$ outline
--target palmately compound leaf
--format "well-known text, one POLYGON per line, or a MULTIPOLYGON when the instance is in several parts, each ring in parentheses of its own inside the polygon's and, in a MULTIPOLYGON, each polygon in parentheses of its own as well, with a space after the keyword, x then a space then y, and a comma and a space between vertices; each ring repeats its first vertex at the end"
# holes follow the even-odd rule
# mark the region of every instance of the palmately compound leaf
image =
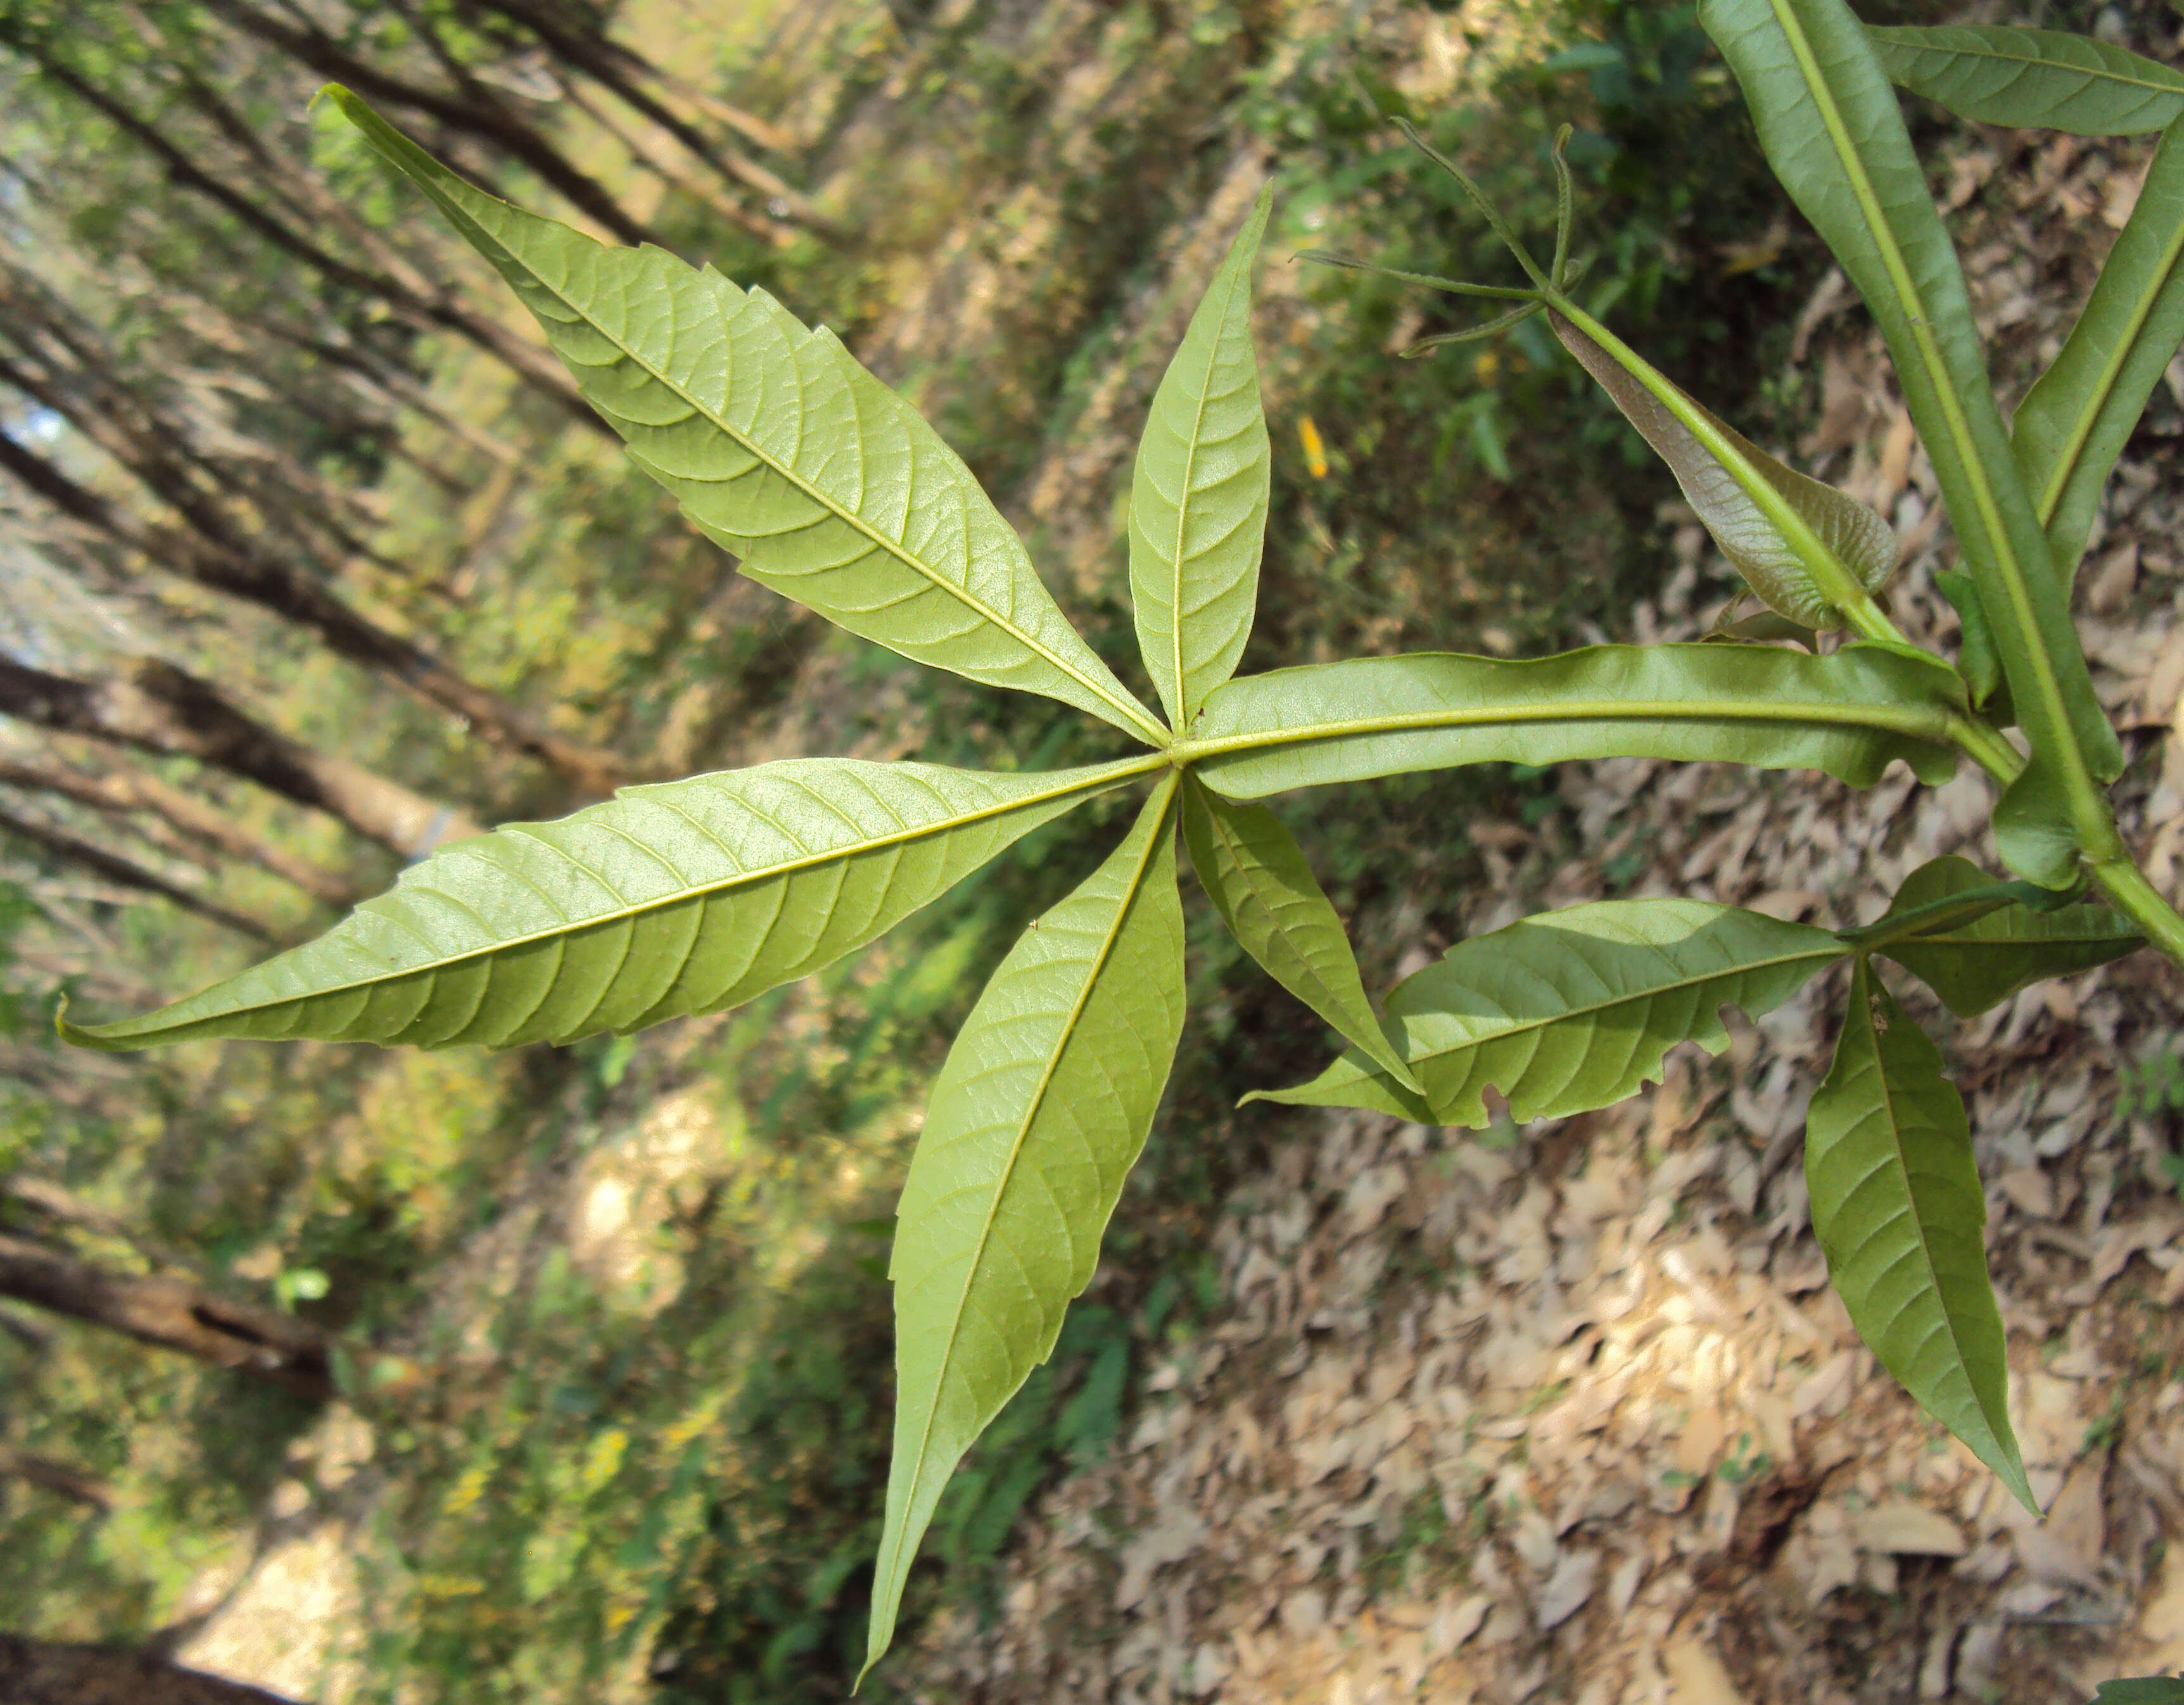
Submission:
POLYGON ((1859 958, 1832 1068, 1810 1104, 1805 1156, 1813 1223, 1836 1287, 1860 1336, 1907 1390, 1996 1473, 2027 1507, 2036 1509, 2006 1411, 2007 1368, 2003 1330, 1981 1242, 1986 1209, 1962 1099, 1943 1073, 1940 1051, 1892 999, 1865 958, 1859 958))
POLYGON ((1040 774, 989 774, 926 765, 830 759, 789 761, 635 788, 555 822, 514 825, 443 848, 325 934, 186 1000, 140 1017, 96 1027, 63 1026, 70 1041, 109 1050, 213 1037, 500 1046, 635 1029, 676 1016, 722 1010, 832 962, 928 903, 1031 829, 1159 763, 1145 757, 1091 768, 1040 774))
MULTIPOLYGON (((1987 1011, 2033 983, 2086 971, 2124 957, 2146 944, 2119 913, 2098 904, 2075 905, 2044 911, 2013 903, 1878 948, 1926 982, 1952 1012, 1962 1018, 1987 1011)), ((1992 885, 1995 879, 1963 858, 1945 855, 1908 875, 1880 922, 1992 885)))
MULTIPOLYGON (((1776 613, 1807 628, 1826 629, 1842 621, 1792 542, 1727 464, 1706 447, 1669 404, 1579 326, 1558 313, 1549 315, 1555 333, 1669 468, 1701 521, 1761 600, 1776 613)), ((1674 391, 1680 404, 1702 419, 1737 451, 1807 527, 1819 545, 1867 592, 1879 591, 1895 571, 1900 554, 1894 532, 1880 515, 1841 491, 1794 471, 1750 443, 1661 376, 1649 370, 1649 376, 1674 391)))
POLYGON ((2070 619, 2067 597, 1997 409, 1960 268, 1908 137, 1899 103, 1858 20, 1843 0, 1701 0, 1700 20, 1739 78, 1770 166, 1851 278, 1885 336, 1911 417, 1931 461, 1967 566, 1979 591, 2032 760, 1997 805, 1995 832, 2005 860, 2019 874, 2048 888, 2068 888, 2080 878, 2080 817, 2099 815, 2098 787, 2121 772, 2123 752, 2096 696, 2070 619))
POLYGON ((1231 680, 1212 694, 1191 734, 1196 773, 1209 787, 1232 798, 1254 799, 1293 788, 1494 761, 1538 764, 1613 756, 1730 761, 1768 768, 1815 768, 1859 786, 1872 785, 1892 759, 1903 758, 1930 784, 1947 778, 1956 762, 1947 729, 1964 709, 1962 679, 1935 658, 1892 647, 1856 644, 1822 657, 1763 646, 1696 644, 1592 647, 1539 660, 1507 660, 1457 654, 1419 654, 1299 666, 1231 680))
POLYGON ((1731 1003, 1754 1017, 1789 1000, 1815 972, 1850 950, 1830 932, 1720 904, 1669 898, 1596 902, 1535 916, 1457 944, 1440 961, 1401 983, 1386 1000, 1387 1022, 1426 1092, 1414 1096, 1354 1049, 1308 1084, 1250 1097, 1295 1104, 1362 1106, 1425 1122, 1479 1128, 1490 1120, 1483 1094, 1490 1086, 1502 1094, 1517 1121, 1565 1116, 1613 1105, 1657 1077, 1666 1050, 1687 1039, 1718 1054, 1728 1041, 1719 1009, 1731 1003))
POLYGON ((1261 806, 1231 801, 1208 792, 1194 779, 1185 781, 1182 817, 1184 839, 1201 882, 1233 935, 1261 967, 1352 1045, 1411 1091, 1420 1088, 1374 1016, 1344 927, 1294 838, 1274 814, 1261 806))
POLYGON ((2012 424, 2012 449, 2047 535, 2056 571, 2066 588, 2075 574, 2109 476, 2184 335, 2184 140, 2182 120, 2163 134, 2136 203, 2061 353, 2020 404, 2012 424))
POLYGON ((1184 1010, 1182 917, 1173 850, 1176 778, 1158 788, 1126 839, 1089 878, 1026 932, 989 982, 941 1068, 900 1200, 892 1265, 897 1327, 896 1422, 883 1538, 874 1579, 867 1667, 887 1650, 909 1568, 941 1491, 963 1452, 1053 1347, 1067 1303, 1091 1279, 1106 1223, 1144 1142, 1173 1061, 1184 1010))
POLYGON ((1867 32, 1889 80, 1971 121, 2014 127, 2054 129, 2086 136, 2137 134, 2164 129, 2184 111, 2184 75, 2119 47, 2083 35, 2014 26, 1962 25, 1932 27, 1872 27, 1867 32))
POLYGON ((861 367, 829 330, 808 330, 762 290, 746 291, 657 248, 616 248, 489 197, 447 170, 346 90, 331 96, 376 150, 408 176, 512 286, 594 407, 627 442, 633 460, 676 495, 690 521, 740 560, 743 572, 865 638, 982 683, 1043 694, 1077 706, 1156 746, 1167 734, 1072 627, 1034 570, 1021 540, 956 455, 912 407, 861 367))
POLYGON ((1156 394, 1137 453, 1129 510, 1129 573, 1136 630, 1143 657, 1173 727, 1185 729, 1206 694, 1233 674, 1252 626, 1270 488, 1271 455, 1251 328, 1251 274, 1273 197, 1263 192, 1204 295, 1156 394))

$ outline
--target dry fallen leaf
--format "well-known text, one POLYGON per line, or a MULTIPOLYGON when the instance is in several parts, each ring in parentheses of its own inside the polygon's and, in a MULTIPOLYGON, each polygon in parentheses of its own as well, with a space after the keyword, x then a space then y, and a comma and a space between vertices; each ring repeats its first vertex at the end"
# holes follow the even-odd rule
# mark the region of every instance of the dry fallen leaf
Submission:
POLYGON ((1908 1555, 1958 1557, 1970 1548, 1963 1532, 1946 1516, 1909 1500, 1897 1499, 1884 1502, 1852 1517, 1852 1529, 1858 1544, 1869 1552, 1888 1555, 1908 1555))
POLYGON ((1662 1655, 1673 1685, 1672 1705, 1744 1705, 1724 1665, 1710 1646, 1696 1640, 1686 1638, 1672 1642, 1662 1655))

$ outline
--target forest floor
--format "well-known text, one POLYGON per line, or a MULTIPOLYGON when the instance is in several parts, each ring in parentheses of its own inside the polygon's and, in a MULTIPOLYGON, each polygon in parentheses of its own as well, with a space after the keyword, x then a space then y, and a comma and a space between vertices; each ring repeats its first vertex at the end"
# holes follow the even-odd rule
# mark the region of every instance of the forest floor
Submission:
MULTIPOLYGON (((2139 958, 2006 1002, 1943 1045, 1970 1107, 2008 1334, 2011 1402, 2036 1490, 2050 1508, 2038 1524, 1926 1419, 1857 1345, 1809 1231, 1798 1140, 1830 1047, 1839 977, 1756 1024, 1736 1020, 1719 1057, 1673 1056, 1666 1081, 1605 1113, 1473 1134, 1176 1091, 1191 1141, 1235 1144, 1195 1211, 1125 1203, 1121 1248, 1161 1251, 1200 1300, 1150 1307, 1161 1286, 1112 1254, 1081 1308, 1137 1322, 1120 1435, 1045 1466, 991 1568, 924 1602, 938 1608, 880 1674, 900 1694, 929 1702, 1570 1700, 1582 1705, 1878 1705, 1953 1697, 2077 1705, 2113 1675, 2184 1664, 2184 1209, 2168 1170, 2184 1088, 2141 1062, 2175 1055, 2183 996, 2176 973, 2139 958)), ((375 1568, 399 1549, 427 1620, 493 1595, 493 1528, 463 1543, 418 1540, 426 1505, 443 1519, 489 1502, 497 1451, 534 1450, 565 1509, 657 1454, 654 1505, 667 1528, 772 1470, 733 1434, 748 1377, 660 1394, 637 1419, 542 1431, 555 1375, 542 1298, 596 1336, 715 1332, 750 1347, 777 1345, 782 1295, 837 1268, 869 1280, 872 1252, 843 1234, 882 1214, 914 1126, 916 1073, 857 1079, 854 1139, 791 1156, 766 1153, 753 1086, 784 1083, 780 1053, 845 1045, 841 1015, 928 959, 960 972, 986 937, 957 919, 760 1015, 673 1026, 635 1050, 585 1056, 491 1223, 434 1279, 405 1347, 427 1351, 452 1388, 436 1424, 476 1449, 419 1482, 403 1425, 341 1407, 297 1442, 249 1555, 207 1574, 186 1659, 328 1702, 368 1691, 375 1568), (677 1311, 737 1261, 760 1264, 701 1326, 677 1311)), ((866 304, 855 347, 940 417, 1080 606, 1112 610, 1134 425, 1213 256, 1269 177, 1283 178, 1284 132, 1200 118, 1192 93, 1223 42, 1248 44, 1253 91, 1279 91, 1328 43, 1367 36, 1387 84, 1418 103, 1480 96, 1499 66, 1472 63, 1472 37, 1520 59, 1542 45, 1535 14, 1474 2, 1444 13, 1391 8, 1213 8, 1150 31, 1138 8, 944 3, 853 102, 808 110, 838 170, 828 206, 887 234, 843 292, 866 304)), ((1355 807, 1355 833, 1395 824, 1398 876, 1346 889, 1370 987, 1529 911, 1619 894, 1679 893, 1836 926, 1867 921, 1903 875, 1948 850, 1996 866, 1976 777, 1922 788, 1901 769, 1864 793, 1808 777, 1634 763, 1568 766, 1476 794, 1413 794, 1392 819, 1355 807)), ((1436 482, 1464 482, 1401 566, 1368 560, 1389 537, 1343 488, 1376 469, 1368 421, 1329 432, 1331 480, 1301 466, 1298 417, 1331 397, 1315 365, 1341 315, 1271 248, 1262 295, 1284 530, 1268 561, 1269 655, 1704 632, 1731 590, 1729 570, 1677 505, 1641 514, 1647 593, 1612 615, 1527 581, 1526 527, 1574 515, 1556 561, 1620 569, 1619 547, 1587 543, 1587 501, 1519 454, 1513 481, 1441 451, 1409 499, 1436 482)), ((2126 826, 2176 892, 2184 857, 2184 381, 2134 443, 2080 588, 2081 621, 2103 699, 2132 733, 2126 826)), ((2020 384, 2066 326, 2148 151, 1961 129, 1931 132, 1998 372, 2020 384)), ((1935 488, 1875 340, 1833 273, 1808 265, 1752 393, 1776 399, 1774 444, 1891 516, 1907 543, 1896 618, 1914 638, 1948 638, 1935 488)), ((922 753, 961 709, 727 588, 708 620, 766 623, 783 679, 697 682, 666 715, 663 735, 713 763, 826 750, 922 753)), ((597 1697, 837 1698, 843 1673, 805 1658, 831 1637, 788 1616, 737 1691, 708 1655, 705 1594, 632 1563, 605 1613, 627 1631, 597 1697)), ((527 1602, 549 1603, 603 1541, 557 1516, 499 1567, 530 1576, 527 1602)), ((1241 1050, 1262 1083, 1317 1063, 1317 1032, 1241 1050)), ((2171 26, 2114 14, 2132 47, 2173 59, 2171 26)), ((508 1679, 560 1697, 551 1643, 508 1679)), ((1316 827, 1345 858, 1346 789, 1316 827)), ((1947 1020, 1914 989, 1904 998, 1937 1034, 1947 1020)))

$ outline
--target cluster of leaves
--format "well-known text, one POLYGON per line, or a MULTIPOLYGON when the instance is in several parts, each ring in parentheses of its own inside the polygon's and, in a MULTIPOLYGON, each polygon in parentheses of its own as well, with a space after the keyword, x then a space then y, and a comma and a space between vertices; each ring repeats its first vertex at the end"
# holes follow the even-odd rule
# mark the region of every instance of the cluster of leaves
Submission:
POLYGON ((1979 1234, 1984 1212, 1962 1100, 1875 967, 1887 957, 1964 1014, 2155 941, 2180 956, 2184 928, 2125 855, 2102 789, 2122 766, 2068 619, 2068 585, 2101 485, 2184 325, 2172 274, 2184 228, 2165 147, 2094 298, 2010 437, 1995 409, 1955 258, 1911 150, 1888 71, 1947 99, 1958 85, 1933 56, 2013 51, 2020 123, 2085 115, 2042 89, 2126 75, 2035 32, 1869 36, 1841 0, 1708 0, 1701 18, 1745 87, 1772 165, 1864 294, 1889 341, 1961 541, 1965 648, 1954 664, 1908 645, 1879 602, 1897 554, 1884 521, 1769 458, 1663 377, 1581 304, 1566 169, 1551 262, 1542 267, 1452 163, 1443 161, 1524 268, 1527 287, 1420 281, 1502 305, 1474 336, 1541 316, 1668 465, 1765 611, 1701 644, 1592 648, 1523 662, 1445 653, 1365 658, 1234 677, 1254 617, 1271 460, 1250 332, 1251 272, 1268 210, 1263 197, 1212 279, 1156 396, 1132 480, 1128 573, 1140 653, 1164 714, 1150 711, 1079 638, 964 465, 909 406, 770 298, 653 249, 616 250, 497 201, 455 176, 344 90, 334 101, 510 281, 632 454, 754 578, 912 660, 1071 705, 1141 744, 1140 755, 1061 772, 978 772, 923 764, 802 759, 635 789, 558 823, 518 825, 440 852, 320 939, 145 1017, 66 1033, 105 1049, 220 1036, 504 1045, 613 1032, 741 1002, 866 944, 1033 829, 1118 788, 1150 783, 1131 828, 1095 872, 1028 928, 990 978, 941 1067, 898 1211, 894 1251, 898 1409, 866 1659, 885 1652, 914 1553, 965 1451, 1053 1349, 1166 1085, 1186 997, 1176 833, 1222 920, 1248 954, 1349 1042, 1340 1061, 1276 1100, 1361 1106, 1458 1126, 1486 1123, 1490 1087, 1520 1120, 1590 1111, 1633 1093, 1679 1042, 1723 1047, 1722 1004, 1759 1014, 1847 958, 1851 994, 1833 1067, 1813 1100, 1807 1154, 1815 1226, 1849 1313, 1885 1365, 2030 1504, 2007 1414, 2003 1336, 1979 1234), (2014 882, 1944 859, 1914 872, 1877 923, 1837 933, 1697 900, 1606 900, 1530 918, 1459 946, 1373 1007, 1338 917, 1268 795, 1451 766, 1629 756, 1814 770, 1868 786, 1895 760, 1938 783, 1967 755, 2003 787, 1996 834, 2014 882), (2121 910, 2086 901, 2090 878, 2121 910))

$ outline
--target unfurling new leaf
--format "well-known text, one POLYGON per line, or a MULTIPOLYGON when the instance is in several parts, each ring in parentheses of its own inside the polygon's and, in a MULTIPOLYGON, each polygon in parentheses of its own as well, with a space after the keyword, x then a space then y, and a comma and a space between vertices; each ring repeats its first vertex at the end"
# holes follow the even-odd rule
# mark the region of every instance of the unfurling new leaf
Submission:
POLYGON ((897 1411, 883 1534, 875 1574, 867 1665, 886 1651, 915 1550, 957 1460, 1054 1345, 1067 1304, 1092 1278, 1104 1229, 1146 1136, 1171 1066, 1184 1015, 1183 928, 1173 850, 1176 779, 1160 785, 1122 845, 1087 880, 1022 936, 982 993, 937 1078, 900 1204, 893 1259, 897 1329, 897 1411))
POLYGON ((2018 873, 2049 888, 2068 888, 2080 878, 2079 842, 2102 812, 2095 788, 2120 773, 2123 753, 2095 695, 2047 539, 2008 449, 1958 259, 1938 215, 1895 96, 1858 20, 1842 0, 1702 0, 1700 20, 1738 77, 1774 172, 1834 252, 1885 335, 1910 415, 1931 462, 1966 563, 1978 589, 2032 758, 1997 808, 1996 831, 2005 860, 2018 873))
POLYGON ((1900 556, 1894 532, 1880 515, 1841 491, 1795 471, 1750 443, 1648 366, 1642 379, 1584 330, 1557 312, 1549 318, 1557 337, 1669 468, 1703 525, 1761 600, 1779 615, 1808 628, 1840 627, 1841 617, 1799 547, 1746 482, 1764 482, 1848 578, 1871 593, 1885 586, 1900 556), (1696 417, 1747 463, 1749 471, 1736 469, 1702 442, 1680 413, 1696 417), (1655 384, 1673 393, 1673 404, 1657 393, 1655 384))
MULTIPOLYGON (((1877 948, 1926 982, 1953 1014, 1964 1018, 1988 1010, 2036 982, 2086 971, 2125 956, 2144 944, 2143 938, 2107 906, 2086 904, 2041 911, 2011 901, 1954 919, 1940 911, 1934 927, 1877 948)), ((1879 926, 1914 911, 1993 889, 1995 880, 1964 859, 1949 855, 1933 860, 1906 878, 1879 926)))
POLYGON ((1934 27, 1869 27, 1867 33, 1890 80, 1974 122, 2014 127, 2055 129, 2087 137, 2133 134, 2164 129, 2184 111, 2184 74, 2112 44, 2081 35, 2013 26, 1961 25, 1934 27))
POLYGON ((1250 1097, 1295 1104, 1363 1106, 1427 1123, 1479 1128, 1490 1120, 1484 1093, 1490 1086, 1505 1097, 1516 1120, 1564 1116, 1610 1106, 1657 1078, 1664 1052, 1687 1039, 1718 1054, 1727 1042, 1719 1010, 1730 1003, 1754 1017, 1787 1000, 1819 970, 1849 950, 1830 932, 1722 905, 1685 899, 1600 901, 1533 917, 1457 945, 1440 961, 1398 984, 1385 1003, 1389 1027, 1426 1091, 1418 1097, 1353 1049, 1306 1085, 1250 1097))
POLYGON ((1293 837, 1270 811, 1212 794, 1194 779, 1185 781, 1182 824, 1194 866, 1210 899, 1238 941, 1268 973, 1403 1086, 1415 1092, 1420 1087, 1373 1013, 1346 933, 1293 837))
POLYGON ((871 376, 826 328, 811 332, 761 290, 747 291, 657 248, 615 248, 497 200, 457 177, 346 90, 329 92, 374 147, 431 198, 461 236, 495 265, 537 319, 589 401, 627 443, 632 460, 677 496, 688 519, 742 560, 742 571, 861 637, 985 683, 1046 694, 1157 745, 1167 735, 1071 626, 1034 571, 1021 540, 953 451, 911 405, 871 376))
POLYGON ((1251 331, 1251 272, 1272 200, 1263 192, 1204 295, 1156 394, 1137 454, 1129 511, 1129 571, 1134 612, 1141 652, 1173 727, 1184 731, 1206 694, 1233 674, 1252 625, 1270 489, 1271 454, 1251 331))
POLYGON ((1988 1273, 1982 1240, 1986 1210, 1962 1099, 1943 1073, 1940 1051, 1893 1000, 1866 959, 1859 959, 1832 1068, 1810 1105, 1805 1156, 1813 1219, 1835 1286, 1861 1337, 1905 1389, 1970 1449, 2030 1508, 2036 1509, 2007 1414, 2004 1332, 1988 1273))
POLYGON ((674 1017, 724 1009, 832 962, 928 903, 1032 828, 1145 772, 1151 758, 1050 774, 995 775, 913 763, 794 760, 633 789, 554 823, 514 824, 439 850, 326 934, 165 1009, 102 1027, 65 1027, 70 1040, 109 1050, 214 1036, 502 1046, 637 1028, 674 1017))

